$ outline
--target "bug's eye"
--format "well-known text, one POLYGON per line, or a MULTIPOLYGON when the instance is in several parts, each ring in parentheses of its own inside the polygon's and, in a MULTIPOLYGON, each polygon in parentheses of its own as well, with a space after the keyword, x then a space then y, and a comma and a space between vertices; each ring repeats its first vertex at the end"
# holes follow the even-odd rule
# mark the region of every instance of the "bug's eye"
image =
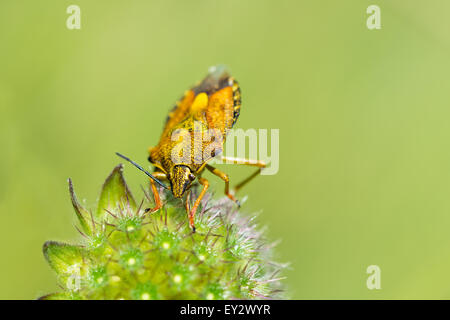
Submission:
POLYGON ((188 177, 190 181, 196 180, 195 179, 195 175, 191 173, 190 173, 188 177))

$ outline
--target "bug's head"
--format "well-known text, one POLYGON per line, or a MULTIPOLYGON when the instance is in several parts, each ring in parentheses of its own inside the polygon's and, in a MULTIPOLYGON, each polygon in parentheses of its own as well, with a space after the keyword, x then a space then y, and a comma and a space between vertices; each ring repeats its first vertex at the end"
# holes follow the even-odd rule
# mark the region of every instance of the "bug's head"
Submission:
POLYGON ((171 184, 171 189, 173 194, 175 198, 181 198, 186 190, 187 190, 195 179, 196 178, 189 167, 184 165, 175 165, 172 169, 169 176, 169 180, 171 184))

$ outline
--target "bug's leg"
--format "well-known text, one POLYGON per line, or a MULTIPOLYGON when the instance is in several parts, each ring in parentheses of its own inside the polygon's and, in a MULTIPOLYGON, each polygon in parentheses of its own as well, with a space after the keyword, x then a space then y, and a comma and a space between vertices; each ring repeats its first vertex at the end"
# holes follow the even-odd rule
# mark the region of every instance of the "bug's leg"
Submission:
POLYGON ((247 165, 252 166, 260 168, 259 169, 251 175, 242 181, 233 188, 233 191, 236 192, 260 173, 262 169, 266 167, 267 166, 265 162, 260 160, 255 160, 242 158, 226 157, 221 157, 224 162, 242 165, 247 165))
POLYGON ((196 211, 202 199, 206 192, 209 187, 209 181, 205 179, 200 177, 198 180, 199 182, 203 187, 199 195, 189 213, 188 212, 189 223, 194 233, 195 233, 196 229, 195 230, 194 220, 196 211))
MULTIPOLYGON (((150 185, 154 196, 155 206, 154 208, 149 208, 145 209, 146 214, 148 212, 152 213, 157 211, 158 210, 162 207, 162 202, 159 193, 158 189, 154 180, 153 179, 149 179, 150 181, 150 185)), ((162 180, 167 180, 167 176, 164 173, 160 172, 154 172, 153 174, 157 179, 162 180)))
POLYGON ((265 161, 242 158, 228 157, 224 156, 220 158, 223 162, 236 164, 253 166, 261 168, 264 168, 268 165, 264 162, 265 161))
POLYGON ((186 212, 190 212, 190 206, 189 208, 190 202, 190 195, 191 190, 188 190, 187 193, 185 205, 186 212))
POLYGON ((260 174, 261 170, 262 169, 259 169, 256 171, 251 175, 239 183, 233 188, 233 192, 235 193, 239 191, 243 186, 249 182, 254 178, 260 174))
POLYGON ((229 178, 227 174, 216 168, 208 164, 206 164, 206 168, 212 173, 217 176, 225 182, 225 195, 230 199, 233 201, 240 207, 240 203, 229 190, 229 178))

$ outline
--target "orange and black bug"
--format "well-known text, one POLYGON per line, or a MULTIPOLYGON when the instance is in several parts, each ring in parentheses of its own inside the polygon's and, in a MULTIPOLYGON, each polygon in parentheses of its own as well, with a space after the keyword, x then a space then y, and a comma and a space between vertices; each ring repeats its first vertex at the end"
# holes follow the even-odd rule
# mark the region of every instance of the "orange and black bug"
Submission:
POLYGON ((150 178, 151 187, 155 198, 155 208, 147 210, 153 212, 161 208, 162 204, 156 185, 157 184, 171 191, 175 198, 181 198, 185 193, 189 198, 189 189, 196 178, 203 188, 191 209, 186 198, 186 207, 191 228, 195 232, 194 218, 197 208, 209 185, 209 181, 201 176, 205 168, 220 178, 225 182, 225 195, 239 205, 234 193, 258 174, 266 165, 263 161, 225 157, 221 157, 222 161, 237 164, 243 164, 258 167, 257 171, 234 188, 234 192, 230 192, 228 175, 207 163, 220 154, 227 135, 239 117, 241 106, 241 95, 239 86, 235 79, 231 77, 223 66, 212 67, 204 80, 186 92, 169 114, 158 145, 149 149, 149 160, 155 168, 153 175, 146 171, 140 166, 123 155, 117 154, 131 163, 147 174, 150 178), (211 130, 215 132, 214 140, 199 138, 198 132, 203 138, 206 132, 211 130), (185 135, 174 139, 175 134, 180 131, 186 133, 185 135), (169 181, 170 187, 165 185, 160 181, 169 181))

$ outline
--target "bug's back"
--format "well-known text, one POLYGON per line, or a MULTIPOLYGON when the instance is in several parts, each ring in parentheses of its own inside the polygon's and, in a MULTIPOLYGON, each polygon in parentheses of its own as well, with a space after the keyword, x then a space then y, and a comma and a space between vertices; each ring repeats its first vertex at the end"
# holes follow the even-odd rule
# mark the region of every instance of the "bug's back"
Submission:
POLYGON ((174 164, 182 164, 189 165, 195 171, 201 167, 201 164, 206 162, 222 151, 222 146, 227 134, 239 117, 241 102, 241 96, 239 87, 237 82, 231 77, 223 66, 220 66, 211 68, 209 73, 203 81, 186 92, 169 113, 158 145, 151 149, 150 161, 165 171, 168 171, 174 164), (190 161, 173 161, 172 152, 175 148, 183 149, 178 140, 172 141, 172 136, 176 133, 178 129, 185 129, 190 133, 190 137, 181 143, 189 143, 193 146, 200 146, 200 148, 191 148, 190 161), (222 135, 222 141, 193 141, 199 137, 193 133, 200 128, 204 132, 210 129, 214 129, 222 135), (216 153, 204 155, 204 151, 206 148, 215 149, 216 153), (200 163, 198 159, 204 159, 200 163))

